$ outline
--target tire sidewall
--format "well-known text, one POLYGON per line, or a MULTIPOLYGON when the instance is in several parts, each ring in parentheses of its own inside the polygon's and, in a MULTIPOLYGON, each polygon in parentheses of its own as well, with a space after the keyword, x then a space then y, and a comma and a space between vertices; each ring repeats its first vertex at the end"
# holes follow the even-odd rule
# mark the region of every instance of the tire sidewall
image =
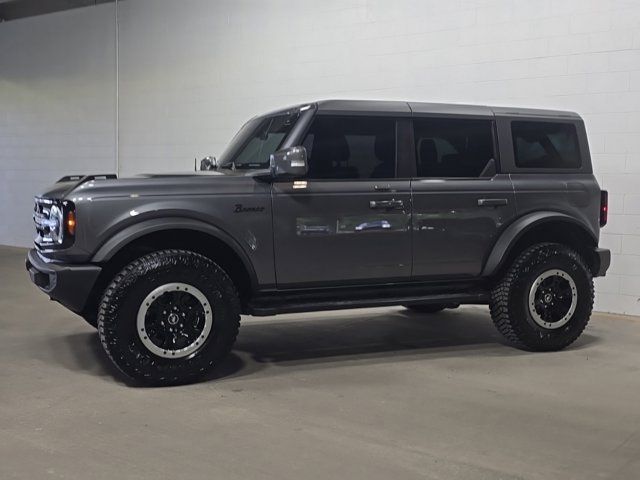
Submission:
POLYGON ((239 315, 239 303, 230 279, 209 259, 189 252, 171 251, 148 255, 138 260, 121 272, 107 290, 102 302, 98 321, 101 339, 110 357, 125 374, 136 379, 150 382, 179 383, 203 374, 218 360, 227 353, 237 334, 237 323, 239 315), (140 306, 147 295, 158 286, 174 282, 181 282, 197 288, 205 295, 212 309, 213 319, 212 329, 203 346, 187 357, 174 359, 157 356, 144 346, 137 331, 137 317, 140 306))
POLYGON ((593 285, 591 275, 580 256, 573 250, 558 244, 550 244, 544 248, 533 250, 521 264, 509 298, 509 306, 510 316, 525 320, 516 323, 519 335, 525 338, 527 343, 532 343, 543 349, 554 349, 561 348, 576 339, 584 329, 589 320, 593 302, 593 285), (567 323, 558 329, 547 329, 537 324, 531 314, 529 306, 529 294, 534 281, 543 273, 552 269, 563 270, 572 278, 576 285, 577 295, 577 304, 575 310, 567 323))

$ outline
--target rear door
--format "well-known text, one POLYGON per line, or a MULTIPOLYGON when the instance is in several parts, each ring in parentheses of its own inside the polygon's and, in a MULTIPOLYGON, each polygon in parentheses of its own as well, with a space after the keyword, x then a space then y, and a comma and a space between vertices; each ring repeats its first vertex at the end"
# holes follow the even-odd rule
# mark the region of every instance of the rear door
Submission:
POLYGON ((417 115, 413 120, 416 166, 417 176, 412 180, 413 208, 413 279, 424 279, 444 277, 477 277, 501 229, 515 217, 515 201, 512 184, 508 174, 498 174, 499 160, 496 154, 495 127, 492 117, 432 117, 417 115))
POLYGON ((410 178, 398 179, 396 175, 397 144, 396 139, 397 120, 391 117, 358 115, 346 116, 325 114, 316 116, 303 139, 303 144, 308 151, 309 172, 307 178, 296 181, 276 181, 272 188, 276 275, 279 288, 375 283, 380 281, 409 280, 411 273, 411 235, 409 230, 411 210, 410 178))

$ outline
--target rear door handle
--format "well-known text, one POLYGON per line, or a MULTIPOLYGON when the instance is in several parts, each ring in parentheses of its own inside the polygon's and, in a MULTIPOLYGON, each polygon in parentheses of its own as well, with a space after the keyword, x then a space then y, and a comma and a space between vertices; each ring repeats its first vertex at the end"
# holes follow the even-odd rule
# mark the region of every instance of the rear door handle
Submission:
POLYGON ((399 210, 404 209, 404 202, 401 200, 397 200, 393 199, 391 200, 383 200, 369 201, 369 205, 371 209, 385 209, 383 210, 397 209, 399 210))
POLYGON ((492 207, 503 206, 508 204, 508 200, 505 198, 485 198, 483 199, 478 199, 477 204, 481 207, 492 207))

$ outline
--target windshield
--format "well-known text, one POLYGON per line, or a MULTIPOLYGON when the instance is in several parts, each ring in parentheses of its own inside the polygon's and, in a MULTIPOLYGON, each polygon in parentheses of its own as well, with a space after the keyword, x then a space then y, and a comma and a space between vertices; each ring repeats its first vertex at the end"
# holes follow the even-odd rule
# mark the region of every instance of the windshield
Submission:
POLYGON ((278 149, 291 129, 298 117, 299 111, 293 113, 289 112, 269 117, 260 117, 253 119, 246 123, 234 137, 220 158, 220 168, 247 169, 263 169, 269 167, 270 156, 278 149))

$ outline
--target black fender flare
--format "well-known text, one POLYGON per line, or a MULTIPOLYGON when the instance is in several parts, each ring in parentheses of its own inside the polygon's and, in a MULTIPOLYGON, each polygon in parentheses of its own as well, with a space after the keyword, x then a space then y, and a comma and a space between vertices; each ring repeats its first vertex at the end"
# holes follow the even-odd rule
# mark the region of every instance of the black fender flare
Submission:
POLYGON ((192 218, 176 217, 162 217, 149 219, 128 226, 117 232, 101 245, 92 257, 91 262, 98 264, 107 262, 123 248, 135 240, 151 233, 169 230, 191 230, 207 234, 224 243, 235 252, 242 262, 249 276, 253 288, 258 285, 256 272, 251 261, 246 253, 234 238, 223 230, 206 222, 192 218))
POLYGON ((568 223, 578 227, 592 238, 594 245, 597 245, 597 238, 592 231, 586 224, 572 216, 560 212, 548 211, 542 211, 531 213, 519 218, 510 224, 501 234, 496 241, 485 263, 481 276, 488 277, 492 275, 502 267, 516 242, 528 232, 542 224, 557 221, 568 223))

